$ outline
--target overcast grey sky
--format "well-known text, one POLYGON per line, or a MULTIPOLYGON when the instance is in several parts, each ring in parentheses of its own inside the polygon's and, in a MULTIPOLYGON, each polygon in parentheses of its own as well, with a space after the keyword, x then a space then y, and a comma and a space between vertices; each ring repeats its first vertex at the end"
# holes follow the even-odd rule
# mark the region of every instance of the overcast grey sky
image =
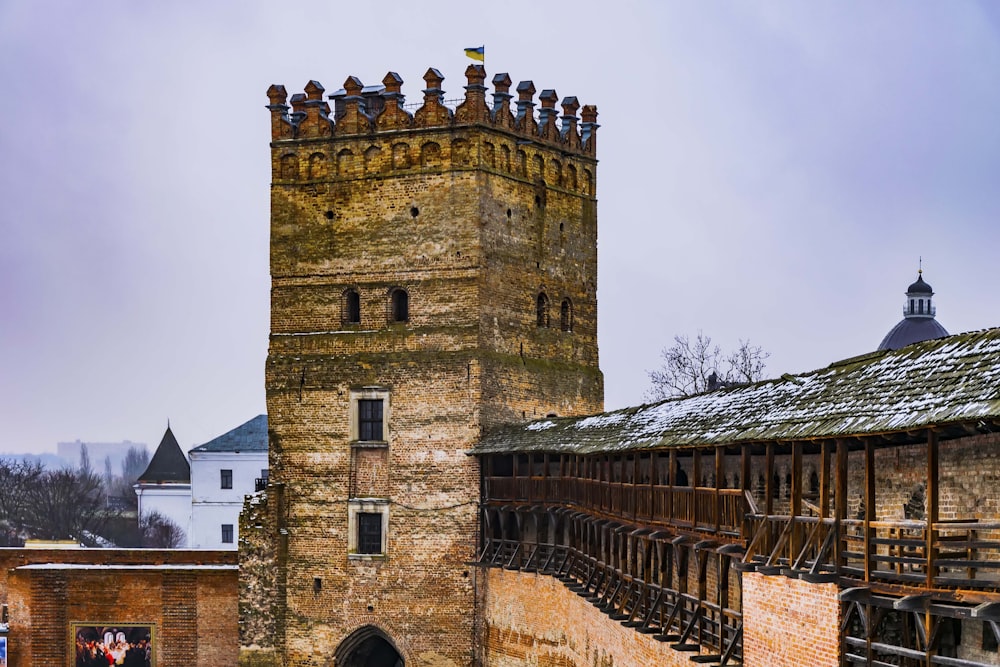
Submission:
POLYGON ((0 232, 0 451, 46 451, 62 440, 134 440, 157 444, 168 419, 185 451, 264 411, 263 373, 268 333, 269 120, 264 91, 274 82, 298 93, 311 78, 333 91, 351 74, 375 84, 391 69, 401 74, 409 101, 419 100, 423 72, 431 65, 443 71, 447 98, 462 95, 465 47, 485 44, 487 73, 504 72, 599 107, 599 330, 608 409, 640 403, 660 350, 676 334, 703 331, 728 348, 744 337, 772 352, 767 375, 805 371, 872 349, 900 318, 904 292, 923 255, 925 278, 937 291, 938 320, 952 333, 1000 325, 1000 2, 949 1, 488 3, 484 2, 174 2, 9 0, 0 3, 0 232))

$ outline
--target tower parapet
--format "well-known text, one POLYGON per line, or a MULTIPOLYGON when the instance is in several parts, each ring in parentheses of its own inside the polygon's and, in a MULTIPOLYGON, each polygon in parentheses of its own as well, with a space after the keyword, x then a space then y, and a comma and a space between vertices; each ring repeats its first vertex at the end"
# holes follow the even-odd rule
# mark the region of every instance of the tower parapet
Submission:
POLYGON ((305 95, 292 95, 292 113, 288 111, 286 89, 281 85, 272 85, 267 92, 270 102, 267 107, 272 113, 272 141, 374 134, 410 128, 446 128, 471 125, 482 125, 509 132, 581 155, 593 156, 596 151, 597 107, 592 105, 584 106, 582 124, 575 114, 580 107, 576 97, 564 98, 562 116, 555 108, 558 97, 554 89, 543 90, 539 98, 541 106, 536 120, 534 96, 536 91, 533 81, 521 81, 516 88, 518 95, 516 117, 511 114, 509 89, 512 81, 507 73, 499 73, 492 78, 494 88, 492 109, 486 102, 486 72, 482 65, 470 65, 465 72, 467 82, 463 99, 453 111, 444 103, 443 74, 431 67, 424 75, 423 103, 410 115, 403 106, 402 80, 396 72, 389 72, 379 86, 366 87, 356 76, 347 77, 343 90, 329 95, 336 103, 336 113, 331 117, 329 104, 321 99, 324 89, 317 81, 309 81, 305 88, 305 95))

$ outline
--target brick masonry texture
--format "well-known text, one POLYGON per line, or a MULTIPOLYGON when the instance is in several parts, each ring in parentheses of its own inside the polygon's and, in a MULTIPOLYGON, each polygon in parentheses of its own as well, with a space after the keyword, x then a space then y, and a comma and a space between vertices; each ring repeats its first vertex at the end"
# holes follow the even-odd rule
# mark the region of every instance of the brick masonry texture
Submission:
MULTIPOLYGON (((477 635, 474 577, 467 563, 477 555, 479 462, 467 453, 486 429, 550 414, 579 415, 603 410, 603 383, 597 357, 595 160, 592 148, 546 130, 530 143, 522 139, 536 128, 516 128, 513 120, 489 121, 481 91, 470 85, 470 104, 450 118, 431 93, 412 121, 398 115, 394 105, 374 123, 358 112, 350 94, 334 129, 320 114, 322 90, 311 83, 292 107, 304 116, 294 130, 281 115, 284 92, 272 87, 271 334, 266 376, 271 481, 266 500, 248 512, 241 531, 246 574, 241 574, 242 664, 330 665, 336 648, 353 632, 371 624, 386 634, 411 667, 471 665, 477 635), (360 498, 378 500, 388 513, 385 553, 369 557, 351 553, 349 509, 360 498), (365 390, 386 396, 385 444, 358 446, 354 397, 365 390), (406 321, 395 321, 391 294, 405 289, 410 307, 406 321), (349 316, 348 292, 358 294, 360 322, 349 316)), ((470 82, 481 72, 470 67, 470 82)))
POLYGON ((757 573, 745 573, 743 577, 744 629, 744 667, 837 667, 839 663, 839 629, 841 617, 841 604, 838 599, 839 588, 835 583, 813 584, 782 576, 767 576, 757 573))
MULTIPOLYGON (((483 651, 484 664, 494 667, 648 667, 690 667, 692 653, 674 651, 667 642, 661 642, 614 622, 583 598, 570 591, 559 581, 549 576, 491 568, 480 571, 485 579, 483 609, 485 632, 483 651)), ((772 666, 783 663, 768 663, 772 666)))
POLYGON ((235 566, 234 552, 92 549, 66 550, 0 549, 0 587, 10 614, 9 667, 74 664, 73 624, 135 624, 152 626, 157 665, 188 665, 200 667, 224 667, 238 663, 237 574, 235 569, 195 569, 199 566, 235 566), (28 564, 57 563, 49 569, 14 569, 28 564), (144 569, 120 569, 136 565, 165 567, 144 569), (90 566, 81 570, 72 565, 90 566))

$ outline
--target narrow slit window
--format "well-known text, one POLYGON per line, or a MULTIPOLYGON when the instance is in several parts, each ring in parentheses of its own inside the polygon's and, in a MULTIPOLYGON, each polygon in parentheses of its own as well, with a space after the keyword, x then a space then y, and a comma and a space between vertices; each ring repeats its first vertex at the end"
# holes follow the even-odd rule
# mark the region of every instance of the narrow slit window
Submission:
POLYGON ((573 310, 571 300, 567 298, 562 301, 560 312, 560 327, 563 332, 573 332, 573 310))
POLYGON ((392 291, 390 297, 390 318, 392 322, 409 322, 409 315, 408 294, 404 289, 398 288, 392 291))
POLYGON ((549 327, 549 301, 544 291, 538 295, 536 302, 536 322, 538 327, 549 327))
POLYGON ((357 290, 349 289, 344 292, 343 317, 344 324, 359 324, 361 320, 360 295, 357 290))

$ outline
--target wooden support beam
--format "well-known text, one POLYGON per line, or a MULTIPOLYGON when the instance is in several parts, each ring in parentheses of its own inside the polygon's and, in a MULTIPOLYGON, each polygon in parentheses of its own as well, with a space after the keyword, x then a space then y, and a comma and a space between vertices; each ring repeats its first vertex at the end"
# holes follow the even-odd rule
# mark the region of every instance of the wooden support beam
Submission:
MULTIPOLYGON (((791 461, 791 496, 790 513, 792 517, 802 517, 802 465, 803 445, 801 441, 792 442, 791 461)), ((797 525, 793 525, 789 535, 788 563, 792 564, 798 554, 800 543, 800 531, 797 525)))
POLYGON ((720 533, 722 508, 720 490, 722 487, 724 479, 724 447, 718 446, 715 450, 715 484, 714 513, 715 515, 714 528, 715 535, 720 533))
POLYGON ((824 519, 830 516, 829 510, 830 490, 830 486, 831 442, 827 440, 822 442, 820 456, 820 481, 819 498, 820 518, 824 519))
MULTIPOLYGON (((751 502, 753 485, 751 481, 752 471, 749 445, 745 444, 741 446, 741 487, 744 496, 751 502)), ((741 529, 740 538, 744 541, 750 538, 751 526, 750 520, 744 515, 741 521, 741 529)), ((754 504, 748 501, 748 508, 754 511, 754 504)))
POLYGON ((865 475, 865 510, 863 528, 864 576, 865 581, 871 581, 871 577, 877 565, 875 558, 877 547, 873 542, 875 535, 875 529, 871 524, 876 518, 876 490, 875 479, 874 446, 870 439, 866 439, 864 445, 865 463, 864 467, 865 475))
POLYGON ((893 609, 903 611, 926 611, 931 599, 930 593, 922 593, 920 594, 908 595, 893 602, 893 609))
POLYGON ((774 452, 775 446, 774 442, 768 442, 766 445, 764 476, 765 474, 765 492, 764 513, 768 516, 774 514, 773 502, 773 498, 777 491, 774 487, 773 483, 774 475, 774 452))
POLYGON ((934 586, 934 582, 938 572, 938 568, 936 564, 937 552, 936 546, 937 540, 937 534, 934 525, 939 521, 939 445, 936 433, 932 430, 928 430, 927 437, 927 471, 926 500, 926 517, 927 527, 925 533, 926 542, 925 549, 927 563, 926 572, 926 585, 929 589, 934 586))
POLYGON ((971 617, 985 620, 1000 621, 1000 602, 985 602, 973 608, 971 612, 971 617))
POLYGON ((836 464, 834 472, 835 480, 834 486, 835 496, 835 504, 834 513, 835 523, 834 528, 835 536, 833 561, 835 570, 838 574, 845 563, 843 555, 843 543, 842 520, 846 518, 847 510, 848 476, 848 451, 847 442, 843 439, 836 439, 836 464))
POLYGON ((694 527, 698 527, 700 516, 697 488, 701 485, 701 449, 694 448, 692 458, 692 473, 689 486, 693 488, 693 495, 692 499, 693 503, 693 517, 694 527))
POLYGON ((867 587, 853 587, 842 590, 838 596, 840 601, 845 602, 868 602, 871 598, 871 589, 867 587))
POLYGON ((668 463, 668 484, 669 488, 666 500, 666 513, 668 518, 672 521, 676 519, 673 505, 674 487, 676 483, 677 462, 676 449, 670 449, 668 454, 669 458, 668 463))

